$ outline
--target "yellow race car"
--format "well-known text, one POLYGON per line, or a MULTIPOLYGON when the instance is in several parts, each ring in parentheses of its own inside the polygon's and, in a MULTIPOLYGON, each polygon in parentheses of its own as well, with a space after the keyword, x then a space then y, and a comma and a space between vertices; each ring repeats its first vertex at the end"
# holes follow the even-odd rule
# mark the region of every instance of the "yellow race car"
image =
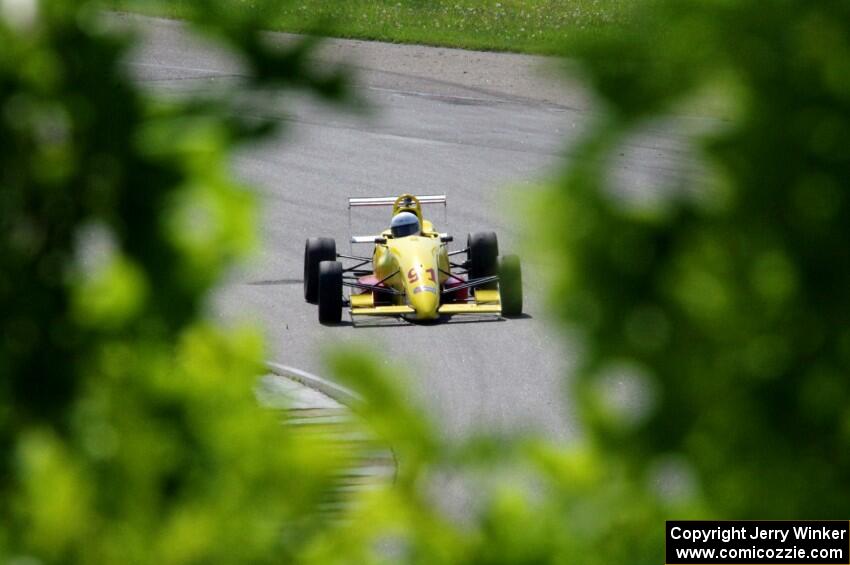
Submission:
POLYGON ((462 314, 480 314, 500 316, 516 316, 522 314, 523 302, 520 259, 514 255, 499 257, 496 233, 490 232, 469 233, 466 249, 448 251, 448 244, 454 240, 448 234, 438 232, 430 221, 422 217, 422 204, 447 204, 445 195, 417 196, 406 194, 397 197, 349 198, 349 209, 367 206, 392 206, 391 226, 379 235, 351 237, 351 243, 374 245, 372 257, 338 253, 334 239, 322 237, 307 239, 304 260, 304 292, 306 301, 318 305, 318 316, 321 323, 332 324, 341 322, 343 307, 349 307, 352 316, 394 316, 416 321, 436 320, 443 316, 462 314), (453 262, 453 258, 460 255, 467 257, 462 263, 453 262), (342 260, 353 262, 344 268, 342 260), (344 290, 347 286, 350 290, 346 297, 344 290))

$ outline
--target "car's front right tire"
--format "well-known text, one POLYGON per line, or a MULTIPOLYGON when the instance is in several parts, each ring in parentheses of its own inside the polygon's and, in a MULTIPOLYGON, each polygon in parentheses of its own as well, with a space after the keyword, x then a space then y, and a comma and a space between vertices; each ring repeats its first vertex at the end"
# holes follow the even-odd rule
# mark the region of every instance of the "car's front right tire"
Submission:
POLYGON ((341 322, 342 314, 343 291, 342 276, 342 264, 338 261, 323 261, 319 264, 318 277, 318 312, 319 322, 323 324, 336 324, 341 322))
POLYGON ((506 317, 521 316, 523 309, 523 295, 521 265, 518 255, 507 255, 499 258, 499 286, 500 300, 502 307, 502 315, 506 317))
POLYGON ((305 300, 310 303, 316 304, 318 300, 319 276, 319 266, 322 261, 335 261, 337 258, 335 240, 331 238, 320 237, 318 238, 310 238, 306 240, 304 259, 304 275, 303 279, 305 300))

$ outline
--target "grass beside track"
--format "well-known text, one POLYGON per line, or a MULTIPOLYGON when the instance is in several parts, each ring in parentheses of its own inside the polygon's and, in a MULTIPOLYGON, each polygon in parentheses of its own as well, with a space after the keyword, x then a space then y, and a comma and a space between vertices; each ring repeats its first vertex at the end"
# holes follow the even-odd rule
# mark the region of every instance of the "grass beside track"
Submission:
MULTIPOLYGON (((617 21, 631 0, 296 0, 282 3, 268 22, 267 29, 298 33, 315 32, 318 22, 325 22, 321 34, 330 36, 486 50, 510 51, 545 54, 562 53, 564 40, 577 32, 610 25, 617 21)), ((108 8, 178 18, 188 15, 186 4, 180 0, 103 0, 108 8)), ((235 12, 254 9, 254 2, 245 0, 218 0, 235 12)))

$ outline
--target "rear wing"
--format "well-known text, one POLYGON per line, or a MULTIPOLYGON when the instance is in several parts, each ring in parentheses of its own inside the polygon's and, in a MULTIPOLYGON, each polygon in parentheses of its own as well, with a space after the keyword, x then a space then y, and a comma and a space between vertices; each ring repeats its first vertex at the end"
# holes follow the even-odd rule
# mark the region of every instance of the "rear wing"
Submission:
MULTIPOLYGON (((398 197, 396 196, 388 197, 357 197, 348 199, 349 209, 356 207, 392 206, 398 197)), ((447 195, 423 195, 416 197, 421 205, 430 204, 447 204, 447 195)))
MULTIPOLYGON (((387 196, 385 197, 352 197, 348 199, 348 207, 349 233, 351 233, 352 215, 352 208, 393 206, 398 198, 398 196, 387 196)), ((422 206, 427 205, 442 204, 444 208, 444 219, 447 224, 447 197, 444 193, 443 195, 417 195, 416 197, 422 206)), ((376 238, 381 236, 352 236, 350 242, 353 244, 369 243, 374 244, 376 238)), ((443 237, 448 237, 448 234, 439 234, 443 237)))
MULTIPOLYGON (((350 243, 355 244, 374 244, 377 242, 376 240, 382 239, 382 235, 369 235, 367 236, 351 236, 350 243)), ((453 240, 449 233, 439 232, 439 236, 443 242, 449 242, 453 240)), ((383 239, 383 243, 387 243, 385 239, 383 239)))

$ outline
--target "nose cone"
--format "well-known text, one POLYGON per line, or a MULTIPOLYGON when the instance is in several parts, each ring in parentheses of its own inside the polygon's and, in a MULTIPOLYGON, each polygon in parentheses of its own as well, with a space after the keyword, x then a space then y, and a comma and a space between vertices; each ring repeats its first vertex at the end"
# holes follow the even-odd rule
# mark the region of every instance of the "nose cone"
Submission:
POLYGON ((437 311, 439 306, 438 296, 436 292, 420 287, 414 290, 414 294, 410 298, 410 304, 416 312, 416 319, 421 320, 432 320, 438 317, 437 311))
POLYGON ((415 320, 437 320, 440 299, 439 266, 437 259, 440 248, 439 239, 414 236, 390 239, 389 244, 392 253, 397 262, 405 293, 405 301, 414 311, 408 317, 415 320))

